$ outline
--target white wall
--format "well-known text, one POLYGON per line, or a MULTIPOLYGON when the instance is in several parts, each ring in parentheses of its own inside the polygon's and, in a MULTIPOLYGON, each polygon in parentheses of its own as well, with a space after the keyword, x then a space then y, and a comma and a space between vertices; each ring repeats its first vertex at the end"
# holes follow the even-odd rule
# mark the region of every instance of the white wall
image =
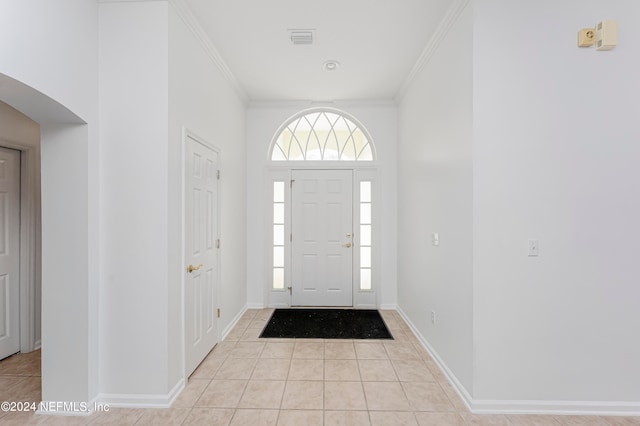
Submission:
POLYGON ((221 189, 221 278, 219 296, 222 315, 219 328, 224 329, 246 304, 245 267, 245 222, 243 213, 245 209, 244 106, 207 51, 179 10, 167 1, 101 3, 100 8, 100 93, 103 229, 104 244, 102 270, 105 283, 101 296, 101 347, 110 348, 101 355, 101 391, 105 400, 125 404, 167 404, 184 379, 183 303, 182 296, 184 273, 182 246, 183 230, 183 129, 188 129, 219 148, 222 174, 221 189))
POLYGON ((635 29, 640 19, 640 3, 635 0, 608 2, 590 0, 515 2, 507 0, 475 1, 474 44, 474 202, 475 240, 474 244, 475 294, 474 302, 475 350, 474 398, 484 400, 584 401, 587 408, 596 401, 626 401, 640 412, 640 341, 637 337, 640 320, 637 258, 640 235, 640 186, 640 126, 640 84, 638 78, 640 33, 635 29), (605 19, 619 20, 619 46, 608 52, 577 48, 577 31, 605 19), (527 258, 527 239, 540 239, 540 257, 527 258))
POLYGON ((472 389, 473 228, 472 205, 473 200, 472 163, 473 23, 473 7, 467 6, 407 91, 399 106, 399 126, 400 130, 398 188, 398 293, 399 307, 468 391, 472 389), (431 233, 439 233, 440 246, 431 246, 431 233), (436 326, 430 322, 430 313, 433 309, 436 314, 436 326))
POLYGON ((505 0, 474 2, 460 15, 400 105, 399 242, 399 305, 467 392, 474 410, 611 411, 638 411, 640 368, 634 360, 640 358, 640 345, 634 335, 640 316, 634 302, 640 296, 634 263, 635 243, 640 236, 637 163, 640 158, 637 98, 640 90, 635 70, 640 64, 635 47, 640 36, 632 30, 640 15, 640 4, 631 0, 608 3, 589 1, 515 3, 505 0), (620 46, 609 52, 577 48, 577 31, 604 19, 618 19, 620 46), (527 257, 527 239, 540 239, 540 257, 527 257), (440 247, 429 246, 430 233, 440 232, 440 247), (436 310, 439 323, 430 325, 428 311, 436 310))
POLYGON ((41 124, 42 162, 42 363, 43 400, 68 401, 87 401, 97 394, 97 349, 98 236, 97 91, 97 4, 84 0, 64 0, 57 2, 42 0, 15 0, 4 2, 0 22, 0 99, 41 124))
POLYGON ((168 257, 168 172, 169 168, 168 149, 168 1, 146 2, 102 3, 100 7, 100 136, 102 238, 100 310, 100 392, 107 395, 150 395, 161 399, 168 394, 168 334, 169 278, 167 273, 168 257))
POLYGON ((95 394, 97 382, 93 391, 88 387, 95 378, 91 362, 98 353, 88 352, 90 340, 96 337, 95 323, 91 321, 90 310, 96 309, 92 299, 95 289, 88 288, 87 276, 91 270, 89 266, 91 251, 88 245, 89 221, 87 210, 87 195, 90 188, 88 179, 77 178, 87 172, 88 144, 87 126, 82 125, 70 126, 57 124, 41 126, 42 144, 41 148, 42 160, 42 326, 42 390, 43 400, 82 401, 90 400, 95 394))
POLYGON ((170 385, 176 383, 176 374, 183 375, 184 371, 176 369, 176 360, 181 360, 183 355, 182 330, 181 285, 184 279, 184 269, 182 253, 183 204, 182 199, 183 171, 182 152, 183 127, 220 149, 221 187, 220 193, 221 217, 220 287, 218 295, 221 311, 219 330, 223 331, 244 307, 247 299, 245 282, 246 264, 246 223, 245 219, 246 187, 244 125, 244 105, 202 44, 181 17, 180 12, 172 7, 169 16, 169 230, 169 296, 170 308, 169 327, 170 385))
MULTIPOLYGON (((0 41, 3 53, 0 58, 0 72, 18 80, 32 87, 58 102, 88 122, 92 114, 96 113, 97 69, 97 6, 95 2, 83 0, 62 0, 58 2, 43 0, 5 0, 2 5, 3 11, 0 17, 0 41)), ((41 117, 32 117, 39 121, 41 117)))
MULTIPOLYGON (((169 56, 169 2, 98 3, 84 0, 17 0, 4 2, 0 22, 0 99, 39 123, 42 146, 42 360, 43 401, 89 401, 101 393, 163 399, 180 374, 178 367, 181 343, 175 344, 181 330, 175 322, 178 303, 170 298, 176 288, 176 263, 167 261, 174 254, 168 247, 176 239, 175 194, 175 160, 168 157, 177 140, 168 138, 169 56), (98 29, 100 23, 101 78, 98 82, 98 29), (101 128, 98 135, 98 90, 100 90, 101 128)), ((222 260, 241 267, 223 274, 223 325, 228 323, 245 303, 243 222, 235 212, 244 210, 244 164, 242 139, 243 123, 238 100, 217 76, 207 76, 215 91, 215 107, 201 113, 198 106, 184 107, 185 99, 178 111, 199 117, 183 121, 208 136, 215 133, 223 150, 223 167, 228 167, 228 192, 223 213, 223 235, 230 235, 222 260), (214 112, 215 131, 206 123, 214 112)), ((177 53, 193 43, 180 41, 171 46, 177 53)), ((185 75, 202 77, 204 70, 185 75)))
MULTIPOLYGON (((309 103, 285 103, 281 104, 254 104, 247 109, 246 128, 247 149, 246 153, 247 187, 247 300, 251 306, 263 306, 267 304, 268 273, 265 250, 270 236, 265 234, 265 179, 267 175, 267 168, 272 164, 268 159, 268 153, 271 141, 279 127, 289 118, 300 111, 316 106, 309 103)), ((379 305, 395 306, 397 289, 396 284, 396 237, 395 233, 397 216, 396 201, 397 149, 397 110, 395 105, 384 103, 361 103, 335 102, 328 106, 345 111, 355 117, 370 133, 377 151, 379 175, 381 186, 381 204, 379 229, 383 262, 379 266, 380 293, 378 297, 379 305)))

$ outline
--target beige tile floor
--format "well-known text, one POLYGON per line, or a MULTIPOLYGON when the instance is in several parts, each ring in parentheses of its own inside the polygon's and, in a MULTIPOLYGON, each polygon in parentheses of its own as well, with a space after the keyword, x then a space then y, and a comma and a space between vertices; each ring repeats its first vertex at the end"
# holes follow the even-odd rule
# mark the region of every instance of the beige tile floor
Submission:
MULTIPOLYGON (((289 425, 302 426, 325 425, 443 426, 452 425, 600 425, 605 426, 640 425, 640 417, 497 415, 474 415, 470 413, 427 352, 423 349, 400 316, 394 311, 382 311, 395 341, 258 339, 258 336, 273 310, 248 310, 229 336, 212 351, 193 374, 186 387, 170 409, 113 409, 87 417, 63 417, 41 416, 30 413, 0 413, 0 424, 91 425, 289 425)), ((21 355, 0 362, 0 400, 40 400, 40 356, 39 352, 21 355)))

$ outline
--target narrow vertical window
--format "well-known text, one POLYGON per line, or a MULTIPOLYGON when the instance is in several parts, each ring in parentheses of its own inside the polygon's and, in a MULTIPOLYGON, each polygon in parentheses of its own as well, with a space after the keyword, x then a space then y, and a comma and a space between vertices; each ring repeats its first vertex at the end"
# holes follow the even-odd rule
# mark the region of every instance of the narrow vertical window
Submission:
POLYGON ((284 254, 285 236, 284 191, 285 185, 283 181, 277 181, 273 183, 273 256, 272 260, 273 274, 273 289, 284 289, 284 254))
POLYGON ((360 270, 360 290, 372 290, 372 188, 371 181, 361 181, 360 184, 360 270))

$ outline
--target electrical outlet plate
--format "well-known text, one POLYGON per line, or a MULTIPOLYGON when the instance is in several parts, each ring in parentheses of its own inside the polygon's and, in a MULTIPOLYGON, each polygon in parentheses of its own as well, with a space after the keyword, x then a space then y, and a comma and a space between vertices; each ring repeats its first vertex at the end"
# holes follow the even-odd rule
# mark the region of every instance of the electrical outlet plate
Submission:
POLYGON ((578 33, 578 47, 589 47, 595 44, 596 40, 596 28, 583 28, 578 33))

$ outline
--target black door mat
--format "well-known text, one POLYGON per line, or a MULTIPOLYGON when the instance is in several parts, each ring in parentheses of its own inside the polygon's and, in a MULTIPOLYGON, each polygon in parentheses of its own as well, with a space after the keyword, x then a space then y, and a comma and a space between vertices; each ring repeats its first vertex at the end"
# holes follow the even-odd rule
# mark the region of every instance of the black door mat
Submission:
POLYGON ((311 338, 334 339, 393 339, 378 310, 342 309, 276 309, 261 334, 259 338, 311 338))

